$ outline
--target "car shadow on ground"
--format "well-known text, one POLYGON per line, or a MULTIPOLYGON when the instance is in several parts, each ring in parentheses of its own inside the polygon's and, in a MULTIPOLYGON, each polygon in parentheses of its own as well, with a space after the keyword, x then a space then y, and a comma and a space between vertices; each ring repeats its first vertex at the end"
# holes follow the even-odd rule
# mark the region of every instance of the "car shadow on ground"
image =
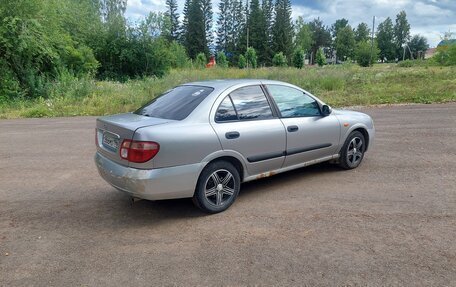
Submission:
MULTIPOLYGON (((143 217, 144 213, 148 213, 152 216, 160 218, 182 218, 203 217, 207 215, 194 206, 191 199, 180 199, 156 201, 141 200, 132 204, 131 205, 129 196, 124 195, 125 200, 120 202, 122 208, 130 209, 129 215, 134 216, 143 217)), ((337 165, 326 163, 322 163, 298 169, 253 181, 242 184, 239 197, 254 196, 260 196, 264 192, 266 188, 270 191, 276 191, 280 192, 281 187, 285 184, 305 178, 323 175, 329 173, 343 171, 337 165)))
MULTIPOLYGON (((39 226, 44 229, 48 228, 52 229, 67 226, 71 226, 77 230, 86 228, 104 230, 103 231, 146 227, 154 229, 173 222, 176 228, 183 224, 187 224, 200 219, 217 221, 221 215, 227 218, 236 217, 245 210, 236 209, 236 204, 224 213, 212 217, 204 213, 194 206, 191 199, 181 199, 157 201, 142 200, 132 203, 130 197, 123 193, 118 191, 111 187, 105 185, 101 190, 98 186, 95 190, 88 190, 89 197, 79 197, 72 200, 65 200, 49 198, 44 200, 46 208, 39 207, 28 209, 20 209, 20 200, 17 207, 14 203, 10 207, 18 213, 10 219, 18 224, 34 227, 39 226), (52 221, 55 225, 46 226, 46 222, 52 221)), ((336 171, 342 171, 339 167, 325 163, 299 169, 243 184, 241 188, 240 198, 248 201, 251 197, 261 202, 261 196, 273 192, 281 192, 282 187, 286 184, 295 184, 304 179, 323 176, 336 171)), ((79 186, 74 186, 76 193, 79 186)))

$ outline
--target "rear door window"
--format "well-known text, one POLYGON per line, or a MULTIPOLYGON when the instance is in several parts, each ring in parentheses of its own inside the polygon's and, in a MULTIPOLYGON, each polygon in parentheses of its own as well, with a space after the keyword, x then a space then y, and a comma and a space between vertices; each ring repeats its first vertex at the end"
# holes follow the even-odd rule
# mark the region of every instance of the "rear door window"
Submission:
POLYGON ((231 98, 238 116, 239 120, 256 120, 269 119, 273 118, 272 110, 269 104, 263 91, 260 86, 247 86, 234 91, 230 95, 231 98))
POLYGON ((201 86, 178 86, 166 92, 153 100, 134 112, 136 114, 152 117, 174 120, 184 120, 213 90, 213 88, 201 86))

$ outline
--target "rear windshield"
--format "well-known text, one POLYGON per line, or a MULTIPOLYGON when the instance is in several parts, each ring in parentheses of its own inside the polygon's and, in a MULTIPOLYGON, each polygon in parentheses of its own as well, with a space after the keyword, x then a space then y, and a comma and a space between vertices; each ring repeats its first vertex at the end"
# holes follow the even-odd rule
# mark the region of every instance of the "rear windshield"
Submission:
POLYGON ((135 114, 158 118, 177 120, 185 119, 207 96, 213 91, 213 88, 201 86, 178 86, 164 93, 134 112, 135 114))

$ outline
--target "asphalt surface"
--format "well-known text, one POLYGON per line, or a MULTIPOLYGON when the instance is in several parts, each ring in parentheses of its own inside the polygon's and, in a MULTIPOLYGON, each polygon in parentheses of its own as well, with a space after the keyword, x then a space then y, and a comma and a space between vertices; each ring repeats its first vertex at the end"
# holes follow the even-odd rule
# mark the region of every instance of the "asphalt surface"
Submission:
POLYGON ((374 117, 377 133, 374 145, 358 169, 346 172, 324 163, 242 185, 241 195, 234 205, 224 213, 208 216, 198 211, 189 199, 154 202, 140 201, 131 206, 127 196, 113 189, 99 177, 94 164, 94 117, 0 120, 0 286, 55 286, 258 285, 349 285, 456 286, 456 104, 366 108, 362 110, 374 117))

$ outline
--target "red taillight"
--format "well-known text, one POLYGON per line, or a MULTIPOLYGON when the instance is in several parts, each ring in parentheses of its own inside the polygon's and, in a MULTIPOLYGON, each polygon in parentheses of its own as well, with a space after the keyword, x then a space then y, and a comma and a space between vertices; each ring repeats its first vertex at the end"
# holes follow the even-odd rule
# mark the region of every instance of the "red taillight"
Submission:
POLYGON ((124 140, 121 145, 120 150, 120 157, 127 160, 131 162, 140 163, 146 162, 150 160, 158 153, 159 149, 159 144, 155 142, 147 141, 140 141, 124 140))

